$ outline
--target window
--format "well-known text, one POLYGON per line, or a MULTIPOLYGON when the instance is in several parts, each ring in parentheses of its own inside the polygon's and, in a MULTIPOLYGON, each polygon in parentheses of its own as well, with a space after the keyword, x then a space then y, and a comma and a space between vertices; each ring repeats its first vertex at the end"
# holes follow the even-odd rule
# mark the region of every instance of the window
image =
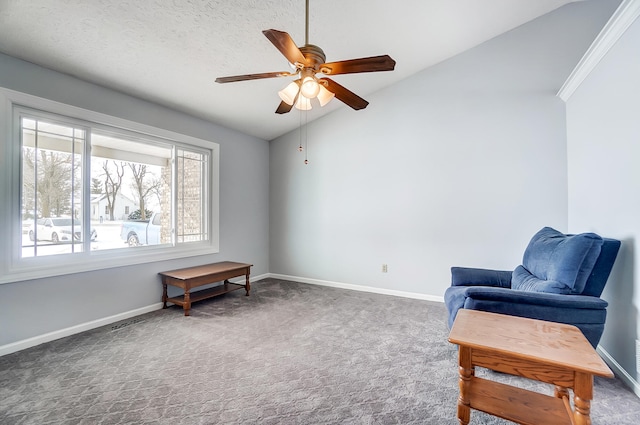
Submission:
POLYGON ((45 275, 62 274, 185 256, 218 252, 217 218, 218 192, 217 187, 218 144, 122 120, 0 89, 0 95, 19 98, 22 102, 9 99, 12 133, 1 157, 6 159, 8 185, 2 188, 4 199, 11 198, 12 202, 1 210, 2 222, 13 223, 15 237, 6 239, 1 249, 9 260, 0 282, 45 275))

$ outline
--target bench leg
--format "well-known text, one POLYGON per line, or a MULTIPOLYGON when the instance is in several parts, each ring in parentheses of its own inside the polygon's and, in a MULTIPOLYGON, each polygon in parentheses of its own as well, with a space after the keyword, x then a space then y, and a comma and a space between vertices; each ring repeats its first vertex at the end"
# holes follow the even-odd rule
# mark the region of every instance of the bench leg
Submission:
POLYGON ((191 306, 190 293, 188 289, 186 289, 184 293, 183 308, 184 312, 184 316, 190 316, 190 308, 191 306))
POLYGON ((163 303, 163 309, 166 309, 167 307, 167 301, 168 297, 167 292, 167 283, 164 282, 164 278, 162 283, 163 287, 162 301, 163 303))

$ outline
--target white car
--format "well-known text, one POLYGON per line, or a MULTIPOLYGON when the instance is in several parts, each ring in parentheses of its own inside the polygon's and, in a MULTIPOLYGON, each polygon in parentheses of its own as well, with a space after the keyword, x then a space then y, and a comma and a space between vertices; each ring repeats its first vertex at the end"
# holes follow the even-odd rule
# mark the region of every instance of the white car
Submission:
MULTIPOLYGON (((37 220, 37 226, 35 230, 33 224, 30 228, 28 234, 31 241, 37 240, 42 241, 50 241, 54 243, 65 242, 78 242, 82 241, 82 228, 81 223, 78 219, 73 220, 70 218, 61 217, 59 218, 42 218, 37 220)), ((91 241, 95 241, 97 237, 97 233, 95 229, 91 229, 91 241)))

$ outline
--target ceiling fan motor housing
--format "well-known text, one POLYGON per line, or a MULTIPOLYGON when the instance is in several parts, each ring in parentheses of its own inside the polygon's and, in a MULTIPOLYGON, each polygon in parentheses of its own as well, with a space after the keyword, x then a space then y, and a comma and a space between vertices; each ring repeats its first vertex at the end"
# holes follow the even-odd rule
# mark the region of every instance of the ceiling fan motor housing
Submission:
POLYGON ((321 48, 315 45, 307 44, 299 48, 301 52, 307 61, 303 68, 312 68, 315 72, 319 72, 319 65, 325 63, 326 59, 325 54, 321 48))

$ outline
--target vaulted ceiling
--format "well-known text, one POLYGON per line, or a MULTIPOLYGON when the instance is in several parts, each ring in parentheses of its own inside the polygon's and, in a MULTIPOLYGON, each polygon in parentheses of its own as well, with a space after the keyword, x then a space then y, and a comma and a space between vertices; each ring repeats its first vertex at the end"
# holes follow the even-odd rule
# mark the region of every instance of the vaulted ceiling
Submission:
MULTIPOLYGON (((290 114, 278 115, 274 112, 280 101, 277 92, 288 84, 292 78, 277 78, 222 84, 213 83, 216 77, 232 75, 290 70, 287 61, 261 32, 268 28, 288 32, 299 46, 305 43, 305 0, 161 0, 147 1, 125 0, 39 0, 35 2, 5 0, 0 3, 0 52, 188 113, 269 141, 297 127, 301 116, 295 109, 290 114)), ((365 99, 372 93, 555 9, 574 0, 405 0, 397 2, 386 0, 310 0, 309 42, 322 47, 329 61, 388 54, 398 62, 393 72, 340 75, 332 78, 365 99)), ((327 106, 309 111, 308 120, 312 120, 346 105, 334 99, 327 106)))

